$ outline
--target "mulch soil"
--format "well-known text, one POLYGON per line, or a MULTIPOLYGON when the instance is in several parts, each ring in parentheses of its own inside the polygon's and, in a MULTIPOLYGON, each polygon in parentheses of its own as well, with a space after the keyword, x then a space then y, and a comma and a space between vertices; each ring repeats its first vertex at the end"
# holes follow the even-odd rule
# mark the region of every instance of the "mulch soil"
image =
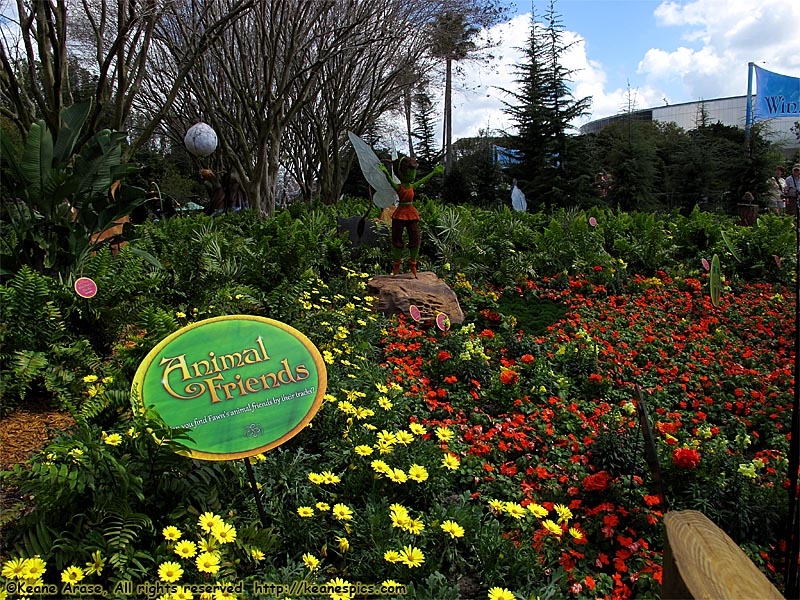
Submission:
POLYGON ((0 418, 0 470, 6 470, 16 464, 23 463, 37 450, 43 447, 46 442, 59 430, 65 430, 74 424, 74 420, 69 413, 56 411, 42 403, 30 406, 17 408, 5 417, 0 418))
MULTIPOLYGON (((74 424, 74 420, 69 413, 54 410, 43 402, 17 408, 4 417, 0 418, 0 471, 10 470, 15 464, 22 464, 38 450, 59 431, 66 430, 74 424)), ((4 548, 2 527, 9 524, 26 511, 26 504, 16 488, 0 480, 0 558, 8 558, 3 556, 9 548, 4 548)))

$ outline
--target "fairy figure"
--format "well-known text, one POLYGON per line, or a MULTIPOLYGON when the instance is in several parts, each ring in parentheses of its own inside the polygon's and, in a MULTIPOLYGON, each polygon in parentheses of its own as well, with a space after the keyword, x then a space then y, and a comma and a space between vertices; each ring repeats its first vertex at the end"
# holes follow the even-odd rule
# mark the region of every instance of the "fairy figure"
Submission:
POLYGON ((393 255, 393 269, 392 276, 399 274, 405 245, 403 238, 404 231, 408 231, 409 267, 413 277, 417 278, 417 260, 421 239, 419 224, 420 217, 413 203, 415 189, 420 187, 433 177, 443 172, 443 167, 438 165, 427 175, 416 181, 417 161, 411 157, 404 157, 394 160, 392 172, 384 165, 367 144, 352 132, 347 132, 355 150, 363 173, 369 184, 374 188, 373 201, 378 207, 384 209, 396 203, 397 207, 392 215, 391 220, 393 255))
POLYGON ((382 169, 387 179, 398 195, 398 205, 391 218, 391 223, 393 254, 393 277, 398 274, 401 266, 404 247, 403 234, 405 230, 408 234, 409 268, 414 277, 417 278, 417 261, 421 239, 419 223, 420 217, 413 203, 415 189, 422 186, 433 177, 443 171, 443 166, 437 165, 432 172, 416 181, 417 161, 411 157, 402 157, 394 162, 393 166, 399 178, 399 183, 395 181, 388 169, 382 164, 382 169))

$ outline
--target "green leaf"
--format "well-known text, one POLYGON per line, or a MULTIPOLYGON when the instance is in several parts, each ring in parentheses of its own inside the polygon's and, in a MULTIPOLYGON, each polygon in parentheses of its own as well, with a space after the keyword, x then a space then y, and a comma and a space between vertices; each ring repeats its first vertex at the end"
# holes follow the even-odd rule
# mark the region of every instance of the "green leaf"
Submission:
POLYGON ((25 183, 23 191, 28 200, 34 204, 44 214, 51 214, 53 207, 53 199, 44 197, 43 190, 52 177, 53 149, 53 142, 52 135, 42 120, 31 126, 24 151, 22 163, 20 167, 25 183))
POLYGON ((724 230, 721 230, 721 235, 725 244, 732 255, 737 262, 741 262, 741 260, 737 254, 734 246, 729 239, 726 234, 724 230))
POLYGON ((710 271, 710 292, 712 305, 715 307, 719 307, 720 303, 720 298, 722 286, 721 279, 721 271, 719 257, 715 254, 712 259, 710 271))
POLYGON ((54 151, 54 156, 55 164, 58 165, 65 163, 73 153, 75 144, 82 128, 89 114, 92 104, 91 97, 89 99, 71 106, 63 111, 61 114, 62 127, 58 133, 54 151))
POLYGON ((132 247, 129 247, 129 251, 135 255, 138 256, 153 266, 159 269, 163 269, 164 268, 160 261, 154 256, 147 251, 132 247))

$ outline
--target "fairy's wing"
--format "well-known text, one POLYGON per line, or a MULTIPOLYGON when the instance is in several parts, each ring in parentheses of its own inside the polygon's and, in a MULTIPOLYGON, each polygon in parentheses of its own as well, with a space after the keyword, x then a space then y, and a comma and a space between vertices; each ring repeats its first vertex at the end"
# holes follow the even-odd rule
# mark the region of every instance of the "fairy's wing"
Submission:
POLYGON ((512 191, 512 205, 514 209, 520 212, 526 212, 527 208, 527 203, 525 195, 516 185, 515 181, 512 191))
POLYGON ((362 139, 352 132, 348 131, 348 136, 356 152, 360 167, 365 178, 369 184, 375 191, 373 198, 375 205, 381 208, 385 208, 395 203, 399 199, 395 190, 387 179, 385 174, 381 169, 381 162, 370 146, 363 141, 362 139))

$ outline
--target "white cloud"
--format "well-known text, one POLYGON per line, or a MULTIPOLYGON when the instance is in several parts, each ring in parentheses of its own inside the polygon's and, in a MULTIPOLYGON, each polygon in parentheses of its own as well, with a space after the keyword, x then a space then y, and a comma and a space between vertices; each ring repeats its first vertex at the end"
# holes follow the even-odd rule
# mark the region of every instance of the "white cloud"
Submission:
MULTIPOLYGON (((590 52, 602 43, 611 43, 594 31, 575 32, 564 30, 562 42, 571 45, 563 57, 563 66, 573 71, 571 88, 575 98, 592 97, 591 115, 574 124, 578 126, 588 121, 625 112, 630 104, 636 109, 714 98, 746 94, 747 85, 747 63, 752 62, 781 74, 800 77, 800 3, 786 0, 664 0, 653 11, 651 22, 641 24, 647 28, 659 27, 672 36, 674 43, 665 42, 630 56, 631 72, 638 80, 610 82, 608 68, 590 52)), ((524 14, 491 30, 492 36, 502 42, 493 52, 498 58, 491 69, 477 63, 465 66, 468 92, 454 93, 454 138, 477 135, 480 129, 502 129, 512 127, 508 117, 503 111, 503 100, 512 101, 497 88, 515 89, 514 65, 525 61, 520 49, 528 44, 530 14, 524 14)), ((669 39, 659 34, 659 40, 669 39)))
POLYGON ((523 48, 529 35, 530 19, 529 15, 519 15, 510 21, 493 27, 489 32, 489 36, 498 45, 491 50, 493 59, 488 66, 480 62, 470 62, 464 65, 463 88, 454 90, 453 99, 453 138, 477 136, 481 129, 502 130, 511 127, 511 123, 504 111, 505 103, 513 100, 504 90, 517 91, 515 67, 524 62, 523 48))
POLYGON ((800 4, 781 0, 762 0, 757 3, 747 0, 696 0, 683 4, 670 1, 662 2, 653 13, 659 26, 683 28, 680 36, 688 44, 672 49, 652 48, 647 51, 638 66, 638 73, 644 76, 649 85, 657 87, 679 77, 685 101, 707 98, 742 95, 747 91, 747 62, 755 62, 785 75, 800 76, 800 38, 797 34, 797 26, 800 21, 800 4))

